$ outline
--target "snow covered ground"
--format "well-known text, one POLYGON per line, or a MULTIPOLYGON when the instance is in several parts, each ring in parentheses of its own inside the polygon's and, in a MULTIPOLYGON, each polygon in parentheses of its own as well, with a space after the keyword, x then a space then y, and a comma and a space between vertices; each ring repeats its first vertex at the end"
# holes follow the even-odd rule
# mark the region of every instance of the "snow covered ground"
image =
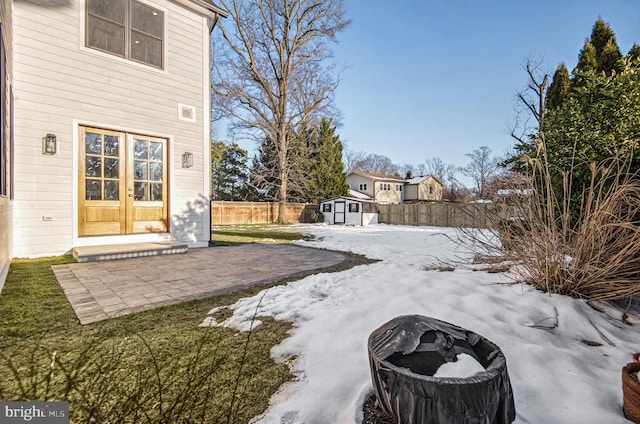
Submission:
POLYGON ((362 403, 372 392, 367 350, 367 339, 372 331, 396 316, 410 314, 430 316, 464 327, 485 337, 497 344, 505 354, 515 399, 518 423, 628 423, 622 413, 621 369, 640 348, 639 325, 631 326, 622 323, 614 310, 607 314, 596 311, 584 302, 566 297, 541 293, 526 285, 513 285, 508 275, 474 270, 470 267, 459 267, 450 272, 436 271, 439 261, 471 257, 467 250, 452 241, 453 229, 380 225, 365 227, 301 225, 295 228, 315 235, 317 240, 298 243, 306 246, 358 253, 381 261, 337 273, 320 273, 285 285, 271 288, 251 298, 242 299, 232 306, 234 314, 225 324, 247 329, 257 307, 258 314, 296 323, 291 336, 271 351, 276 360, 296 356, 295 368, 296 380, 286 385, 273 399, 270 409, 254 422, 262 424, 349 424, 362 422, 362 403), (553 327, 558 315, 558 328, 546 329, 540 327, 553 327), (602 346, 590 346, 584 342, 596 342, 602 346))

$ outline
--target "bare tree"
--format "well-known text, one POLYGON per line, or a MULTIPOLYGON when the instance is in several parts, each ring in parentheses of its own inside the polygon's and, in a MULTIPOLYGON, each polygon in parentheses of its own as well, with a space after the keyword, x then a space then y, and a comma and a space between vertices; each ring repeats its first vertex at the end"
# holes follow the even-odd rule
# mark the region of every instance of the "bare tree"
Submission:
POLYGON ((463 174, 473 179, 476 185, 478 196, 483 200, 486 196, 486 183, 495 175, 499 168, 499 159, 496 157, 491 155, 491 149, 486 146, 482 146, 479 148, 465 155, 471 159, 471 161, 468 165, 460 169, 463 174))
POLYGON ((277 170, 277 199, 280 204, 278 222, 287 222, 286 211, 288 184, 291 168, 289 151, 293 130, 324 115, 331 116, 333 93, 338 83, 333 66, 327 62, 332 57, 327 41, 335 41, 337 34, 345 29, 350 22, 345 19, 342 0, 219 0, 219 4, 229 12, 229 17, 220 25, 222 41, 215 44, 215 58, 212 74, 212 91, 216 108, 220 117, 233 119, 235 130, 243 131, 259 143, 270 142, 275 153, 277 170))
POLYGON ((347 172, 359 171, 385 175, 398 175, 401 167, 394 163, 389 157, 378 154, 367 154, 363 152, 355 152, 350 150, 346 152, 346 166, 347 172))
POLYGON ((511 136, 516 140, 519 145, 524 146, 528 145, 540 138, 544 139, 543 126, 546 115, 547 109, 546 101, 549 82, 549 73, 541 70, 541 62, 536 62, 529 57, 526 61, 526 69, 529 79, 526 89, 521 90, 516 93, 517 105, 518 112, 516 117, 516 121, 511 130, 511 136), (533 123, 530 121, 533 117, 533 123))

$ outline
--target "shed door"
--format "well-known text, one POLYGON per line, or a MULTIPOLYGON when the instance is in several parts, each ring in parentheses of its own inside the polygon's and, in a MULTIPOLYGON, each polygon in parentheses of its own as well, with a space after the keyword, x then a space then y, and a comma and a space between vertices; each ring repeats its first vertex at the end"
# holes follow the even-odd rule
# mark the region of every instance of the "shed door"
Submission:
POLYGON ((80 127, 79 200, 79 224, 78 235, 83 236, 108 235, 159 232, 165 232, 168 228, 167 140, 159 138, 85 127, 80 127))
POLYGON ((344 224, 345 222, 345 202, 343 201, 336 201, 335 204, 334 223, 337 224, 344 224))

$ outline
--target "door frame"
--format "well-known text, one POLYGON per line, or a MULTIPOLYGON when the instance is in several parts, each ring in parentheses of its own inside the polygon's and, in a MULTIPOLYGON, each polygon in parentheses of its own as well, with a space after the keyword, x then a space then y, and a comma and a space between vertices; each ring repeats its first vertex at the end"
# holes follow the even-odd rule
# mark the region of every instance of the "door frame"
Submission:
POLYGON ((173 180, 172 176, 174 169, 173 147, 175 140, 175 135, 159 132, 152 132, 138 128, 107 124, 101 122, 82 120, 73 118, 72 143, 72 205, 73 209, 71 217, 72 225, 72 246, 88 246, 95 245, 161 241, 170 239, 173 232, 172 214, 173 180), (156 232, 132 234, 127 234, 92 236, 79 236, 79 208, 80 204, 79 193, 79 176, 80 144, 85 142, 79 139, 80 127, 89 127, 149 137, 166 139, 167 145, 166 157, 167 189, 168 193, 166 201, 167 232, 156 232))

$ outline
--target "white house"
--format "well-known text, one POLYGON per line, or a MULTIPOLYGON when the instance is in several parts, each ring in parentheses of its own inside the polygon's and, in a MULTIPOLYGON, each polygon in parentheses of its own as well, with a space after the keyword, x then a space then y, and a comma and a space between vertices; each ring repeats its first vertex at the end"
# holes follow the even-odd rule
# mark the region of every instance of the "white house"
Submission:
POLYGON ((356 191, 370 197, 372 199, 381 204, 397 204, 402 203, 403 197, 403 190, 405 179, 398 176, 392 176, 358 171, 354 171, 347 175, 348 182, 351 190, 356 191))
POLYGON ((324 222, 332 224, 370 225, 378 223, 378 215, 379 211, 377 202, 350 197, 345 196, 323 201, 320 205, 320 210, 323 214, 324 218, 324 222))
POLYGON ((225 12, 206 0, 76 0, 20 1, 0 0, 0 82, 2 131, 0 144, 0 288, 12 257, 36 257, 68 253, 73 247, 166 240, 184 241, 191 247, 206 246, 210 238, 209 208, 210 178, 210 67, 209 34, 225 12))
POLYGON ((404 203, 411 203, 425 201, 437 201, 442 200, 443 188, 443 184, 439 179, 432 175, 430 176, 425 176, 413 177, 409 174, 405 183, 404 194, 404 203))
POLYGON ((358 171, 355 171, 348 174, 347 178, 352 195, 352 197, 365 198, 373 200, 380 204, 389 204, 410 203, 424 201, 437 201, 442 200, 443 184, 434 176, 426 176, 414 177, 409 173, 406 178, 358 171))

